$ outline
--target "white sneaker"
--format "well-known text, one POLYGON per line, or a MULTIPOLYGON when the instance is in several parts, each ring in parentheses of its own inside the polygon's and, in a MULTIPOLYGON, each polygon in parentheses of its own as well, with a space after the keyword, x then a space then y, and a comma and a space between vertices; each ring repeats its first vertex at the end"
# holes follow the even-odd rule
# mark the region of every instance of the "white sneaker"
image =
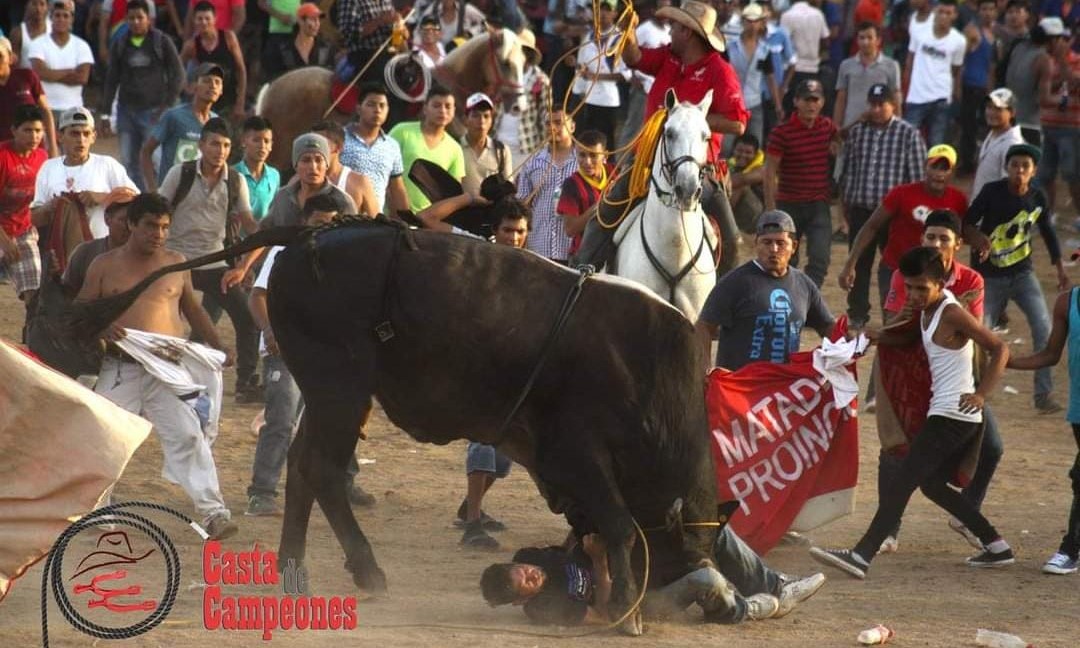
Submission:
POLYGON ((879 549, 879 553, 885 554, 886 553, 896 553, 899 548, 899 541, 895 536, 889 535, 882 543, 879 549))
POLYGON ((791 612, 795 606, 810 598, 819 591, 826 581, 825 574, 817 573, 807 577, 785 583, 779 597, 779 608, 772 618, 781 618, 791 612))
POLYGON ((747 608, 747 619, 756 621, 771 618, 778 612, 780 604, 779 599, 775 596, 765 593, 761 593, 746 598, 745 601, 747 608))
POLYGON ((1078 561, 1072 559, 1067 555, 1058 551, 1043 565, 1042 572, 1046 574, 1061 575, 1075 574, 1078 570, 1078 561))
POLYGON ((950 517, 948 524, 951 529, 962 536, 972 547, 979 550, 983 550, 985 548, 981 541, 962 523, 957 519, 953 517, 950 517))

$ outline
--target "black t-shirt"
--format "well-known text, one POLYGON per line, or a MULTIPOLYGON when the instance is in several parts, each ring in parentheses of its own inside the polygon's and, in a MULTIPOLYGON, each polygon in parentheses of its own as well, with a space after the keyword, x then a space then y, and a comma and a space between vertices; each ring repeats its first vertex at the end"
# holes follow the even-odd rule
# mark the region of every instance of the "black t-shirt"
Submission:
POLYGON ((965 223, 976 227, 990 239, 990 253, 986 262, 978 263, 973 255, 971 267, 984 276, 1013 276, 1030 270, 1032 266, 1031 253, 1032 231, 1036 225, 1047 246, 1053 264, 1061 258, 1060 244, 1050 223, 1046 197, 1041 189, 1032 188, 1023 196, 1018 196, 1009 191, 1007 178, 986 184, 972 202, 964 218, 965 223))
POLYGON ((766 272, 753 260, 725 275, 709 294, 700 316, 703 321, 719 327, 719 342, 716 361, 717 366, 733 370, 755 361, 787 362, 789 355, 799 350, 800 334, 805 325, 819 331, 831 325, 833 318, 822 298, 819 289, 806 274, 792 266, 784 277, 774 277, 766 272))
POLYGON ((560 547, 526 548, 519 550, 513 557, 512 562, 529 564, 541 567, 545 573, 545 581, 541 591, 523 604, 524 612, 533 623, 568 626, 577 625, 583 622, 595 594, 591 560, 578 545, 569 552, 560 547))

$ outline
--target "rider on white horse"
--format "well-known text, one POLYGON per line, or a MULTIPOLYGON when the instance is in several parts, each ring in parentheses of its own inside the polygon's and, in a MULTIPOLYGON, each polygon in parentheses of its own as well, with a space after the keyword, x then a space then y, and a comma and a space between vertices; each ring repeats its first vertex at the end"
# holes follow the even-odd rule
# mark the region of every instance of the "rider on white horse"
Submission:
MULTIPOLYGON (((712 99, 707 118, 713 136, 708 158, 712 173, 706 173, 702 202, 705 212, 718 221, 726 238, 734 238, 734 222, 730 208, 718 184, 726 175, 726 163, 720 154, 723 134, 743 134, 749 117, 742 98, 740 83, 733 68, 721 55, 725 48, 724 38, 717 28, 715 10, 707 4, 696 0, 687 0, 682 7, 663 7, 656 12, 657 18, 667 18, 672 24, 672 44, 659 48, 639 48, 636 38, 637 14, 632 14, 624 30, 627 36, 622 58, 628 66, 656 77, 648 96, 645 113, 646 119, 663 106, 668 89, 673 89, 679 101, 698 104, 711 89, 712 99)), ((575 263, 602 267, 611 256, 611 241, 614 231, 600 227, 594 218, 588 226, 575 263)), ((627 196, 629 173, 622 173, 599 207, 599 217, 606 222, 614 221, 624 210, 620 204, 627 196)))

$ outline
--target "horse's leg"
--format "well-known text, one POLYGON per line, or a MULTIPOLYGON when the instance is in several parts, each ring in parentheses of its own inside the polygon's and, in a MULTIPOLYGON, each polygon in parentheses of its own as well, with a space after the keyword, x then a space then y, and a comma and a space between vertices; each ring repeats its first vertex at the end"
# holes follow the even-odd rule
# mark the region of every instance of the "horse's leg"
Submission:
POLYGON ((351 573, 355 584, 369 593, 378 594, 386 590, 385 574, 378 566, 370 544, 360 528, 348 500, 345 487, 347 462, 354 453, 359 434, 372 406, 372 394, 364 389, 363 381, 338 374, 324 383, 328 388, 310 395, 305 394, 306 405, 305 419, 313 431, 311 439, 300 450, 297 463, 303 479, 310 487, 346 555, 345 567, 351 573))

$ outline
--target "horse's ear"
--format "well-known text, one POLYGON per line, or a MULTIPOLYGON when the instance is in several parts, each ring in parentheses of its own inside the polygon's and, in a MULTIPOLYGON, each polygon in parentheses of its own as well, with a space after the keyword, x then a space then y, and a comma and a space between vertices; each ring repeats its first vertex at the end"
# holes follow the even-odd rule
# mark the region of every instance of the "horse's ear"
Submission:
POLYGON ((678 101, 674 88, 669 88, 665 94, 665 99, 664 101, 666 110, 670 111, 677 105, 678 101))
POLYGON ((713 95, 713 90, 709 89, 703 98, 702 101, 697 104, 698 109, 704 113, 708 113, 712 103, 713 95))

